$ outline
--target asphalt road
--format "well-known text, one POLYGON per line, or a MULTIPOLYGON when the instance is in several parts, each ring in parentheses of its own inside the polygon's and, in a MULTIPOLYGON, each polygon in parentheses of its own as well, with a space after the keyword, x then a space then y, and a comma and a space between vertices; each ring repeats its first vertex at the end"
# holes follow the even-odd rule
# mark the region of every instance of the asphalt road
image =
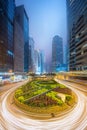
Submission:
POLYGON ((37 120, 29 118, 29 116, 20 110, 15 107, 12 96, 11 95, 17 87, 24 83, 22 82, 12 85, 8 85, 8 87, 6 87, 6 86, 1 89, 0 90, 0 130, 87 130, 87 88, 81 85, 79 85, 76 83, 69 82, 63 81, 58 81, 66 85, 73 90, 76 94, 78 98, 78 101, 74 109, 68 113, 60 117, 54 118, 43 120, 37 120))

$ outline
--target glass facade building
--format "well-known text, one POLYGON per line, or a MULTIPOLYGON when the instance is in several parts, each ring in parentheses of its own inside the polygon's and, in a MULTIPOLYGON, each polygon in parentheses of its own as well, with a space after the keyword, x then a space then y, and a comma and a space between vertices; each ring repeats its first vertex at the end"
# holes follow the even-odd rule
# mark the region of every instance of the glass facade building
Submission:
POLYGON ((29 37, 29 72, 34 72, 35 71, 34 58, 34 45, 35 43, 33 38, 31 37, 29 37))
POLYGON ((44 51, 43 50, 39 50, 38 53, 38 74, 40 74, 44 73, 44 56, 45 58, 44 51))
POLYGON ((16 19, 15 17, 14 24, 14 72, 18 72, 16 73, 20 72, 24 72, 24 38, 23 31, 19 24, 16 20, 16 19))
POLYGON ((74 70, 87 70, 87 0, 66 0, 67 4, 67 17, 68 33, 68 58, 69 70, 73 71, 74 70))
POLYGON ((38 73, 38 68, 39 60, 38 62, 39 58, 39 52, 36 50, 34 50, 34 63, 35 69, 35 73, 38 73))
POLYGON ((54 36, 52 43, 52 70, 53 72, 57 72, 60 65, 63 64, 63 42, 62 38, 56 35, 57 36, 54 36))
POLYGON ((17 7, 16 8, 16 20, 20 25, 23 31, 24 39, 24 71, 27 72, 29 71, 29 20, 27 14, 25 10, 24 5, 22 5, 17 7))
POLYGON ((44 56, 45 58, 44 54, 45 55, 43 50, 41 50, 40 53, 41 65, 41 74, 44 73, 44 56))
POLYGON ((13 31, 14 25, 13 27, 14 22, 14 18, 15 4, 15 0, 0 0, 0 71, 3 72, 13 71, 13 61, 14 55, 13 51, 14 47, 13 40, 13 31))

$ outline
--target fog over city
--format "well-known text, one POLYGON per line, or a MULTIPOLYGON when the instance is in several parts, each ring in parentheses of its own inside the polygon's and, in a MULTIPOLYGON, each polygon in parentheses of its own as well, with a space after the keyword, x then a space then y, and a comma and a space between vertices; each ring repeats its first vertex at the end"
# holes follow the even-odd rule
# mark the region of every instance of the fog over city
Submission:
POLYGON ((0 0, 0 130, 87 130, 87 0, 0 0))
POLYGON ((25 0, 16 0, 16 5, 19 5, 24 4, 26 10, 29 17, 29 35, 32 36, 35 42, 35 47, 38 49, 44 49, 45 51, 45 55, 47 56, 47 60, 51 59, 52 43, 52 38, 56 35, 58 35, 62 37, 63 38, 64 50, 67 42, 66 41, 67 30, 66 29, 66 1, 64 0, 25 0))

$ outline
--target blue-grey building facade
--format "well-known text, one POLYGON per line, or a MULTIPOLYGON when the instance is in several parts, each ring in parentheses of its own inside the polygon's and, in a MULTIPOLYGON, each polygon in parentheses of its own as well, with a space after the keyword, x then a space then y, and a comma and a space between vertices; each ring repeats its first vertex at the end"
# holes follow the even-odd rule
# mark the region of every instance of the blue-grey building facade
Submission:
POLYGON ((24 39, 24 71, 27 72, 29 71, 29 19, 25 10, 24 5, 20 5, 22 6, 17 6, 16 9, 16 19, 19 24, 20 22, 20 25, 23 31, 24 39))
POLYGON ((87 0, 66 0, 67 8, 67 19, 68 35, 68 50, 67 55, 68 53, 68 58, 69 70, 73 71, 80 70, 87 70, 87 0))
POLYGON ((9 72, 13 71, 13 66, 14 52, 13 53, 14 49, 13 39, 14 25, 14 20, 15 4, 15 0, 0 0, 0 71, 3 72, 9 72))
POLYGON ((20 25, 16 20, 16 19, 15 17, 14 24, 14 71, 15 73, 24 72, 24 38, 23 31, 20 25))
POLYGON ((44 72, 45 67, 44 69, 45 66, 44 65, 44 56, 45 58, 44 54, 45 55, 43 50, 41 50, 40 53, 41 66, 41 74, 45 73, 44 72))
POLYGON ((33 38, 31 37, 29 37, 29 72, 34 72, 35 70, 34 55, 34 45, 35 43, 33 38))
POLYGON ((63 64, 63 42, 62 38, 57 35, 53 37, 52 46, 52 71, 54 72, 58 72, 59 70, 60 65, 63 64))

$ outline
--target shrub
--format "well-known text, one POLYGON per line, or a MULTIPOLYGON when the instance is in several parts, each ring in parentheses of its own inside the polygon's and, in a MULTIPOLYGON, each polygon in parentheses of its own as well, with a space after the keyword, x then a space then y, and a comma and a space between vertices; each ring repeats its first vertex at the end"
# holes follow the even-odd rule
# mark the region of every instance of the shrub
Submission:
POLYGON ((15 95, 16 98, 20 96, 23 92, 21 88, 20 88, 16 90, 15 95))
POLYGON ((58 99, 57 103, 60 107, 61 106, 63 105, 63 101, 59 99, 58 99))
POLYGON ((25 97, 21 96, 17 98, 19 99, 18 100, 22 103, 24 102, 24 98, 25 97))
POLYGON ((40 108, 41 107, 44 107, 45 106, 44 103, 39 103, 40 108))
POLYGON ((72 98, 72 96, 70 95, 66 95, 66 101, 70 101, 72 98))
POLYGON ((66 88, 66 86, 61 84, 59 84, 59 87, 62 88, 66 88))
POLYGON ((47 91, 48 90, 44 88, 39 90, 38 90, 34 92, 34 95, 38 95, 47 91))

